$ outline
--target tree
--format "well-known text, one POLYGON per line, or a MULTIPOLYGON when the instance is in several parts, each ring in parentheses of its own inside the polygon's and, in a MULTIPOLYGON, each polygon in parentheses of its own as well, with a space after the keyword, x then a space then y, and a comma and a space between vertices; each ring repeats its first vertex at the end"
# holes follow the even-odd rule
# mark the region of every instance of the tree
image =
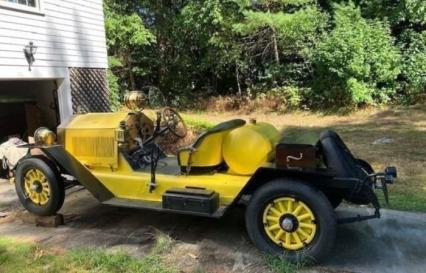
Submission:
POLYGON ((242 19, 242 15, 239 11, 238 5, 232 0, 208 0, 204 1, 191 1, 182 10, 181 17, 184 27, 191 38, 188 42, 198 54, 194 56, 195 67, 197 67, 198 81, 196 87, 206 83, 206 75, 211 75, 210 85, 214 85, 215 92, 218 92, 218 80, 227 80, 227 75, 235 74, 236 86, 241 96, 241 87, 239 75, 241 69, 244 65, 241 59, 242 49, 233 30, 233 25, 237 22, 242 19))
POLYGON ((400 93, 402 101, 415 100, 416 95, 426 93, 426 1, 422 0, 402 0, 398 1, 390 0, 358 0, 363 15, 369 18, 376 18, 389 21, 391 30, 402 53, 403 65, 402 74, 399 80, 401 87, 400 93))
MULTIPOLYGON (((105 9, 109 59, 111 69, 117 77, 109 76, 113 90, 132 89, 155 85, 159 88, 170 104, 177 106, 191 106, 196 99, 216 95, 258 95, 290 101, 293 107, 300 105, 340 106, 385 103, 392 99, 399 102, 413 102, 416 95, 425 93, 426 24, 425 13, 426 5, 424 0, 355 0, 351 2, 336 0, 119 0, 105 0, 105 9)), ((119 97, 114 95, 114 102, 119 97)))
POLYGON ((404 90, 405 101, 410 102, 415 102, 417 95, 426 94, 426 31, 418 32, 411 30, 406 30, 401 36, 399 44, 403 55, 402 83, 404 90))
POLYGON ((134 54, 144 46, 149 45, 155 41, 155 38, 151 32, 145 28, 144 23, 139 15, 135 11, 128 12, 126 9, 126 5, 113 0, 108 0, 104 2, 105 20, 107 42, 110 58, 110 65, 113 70, 117 70, 120 74, 124 74, 127 79, 128 85, 130 89, 134 90, 137 88, 134 75, 138 70, 137 63, 134 59, 134 54))
MULTIPOLYGON (((326 25, 327 20, 327 16, 320 11, 316 6, 316 1, 308 0, 265 0, 252 2, 241 0, 239 3, 244 15, 244 20, 234 25, 234 30, 239 34, 243 36, 243 44, 248 56, 253 60, 255 66, 264 66, 266 73, 272 72, 271 76, 266 78, 270 79, 276 84, 281 84, 290 79, 286 75, 293 73, 287 70, 288 73, 284 73, 283 68, 289 67, 289 64, 308 63, 310 49, 317 43, 326 25)), ((297 69, 294 65, 291 69, 297 69)))
POLYGON ((387 102, 396 93, 396 80, 401 71, 400 62, 400 55, 398 49, 393 45, 394 41, 390 34, 389 26, 379 20, 367 20, 362 18, 360 10, 351 3, 347 5, 335 5, 334 28, 318 46, 315 53, 315 59, 316 79, 315 83, 316 99, 321 103, 325 102, 329 105, 354 105, 380 103, 387 102))

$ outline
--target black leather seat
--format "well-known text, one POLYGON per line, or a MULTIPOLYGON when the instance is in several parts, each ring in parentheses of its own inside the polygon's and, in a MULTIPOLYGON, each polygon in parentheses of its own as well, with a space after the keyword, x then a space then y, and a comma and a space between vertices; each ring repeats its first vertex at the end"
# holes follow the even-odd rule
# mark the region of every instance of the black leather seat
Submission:
POLYGON ((333 131, 329 130, 321 133, 320 136, 320 141, 324 162, 329 170, 336 174, 338 177, 347 178, 357 178, 361 180, 365 179, 367 175, 366 171, 362 167, 359 163, 359 160, 354 157, 348 148, 337 133, 333 131))
POLYGON ((192 147, 197 148, 203 141, 206 138, 210 135, 238 128, 245 125, 247 121, 240 119, 235 119, 220 123, 209 129, 198 137, 192 146, 192 147))

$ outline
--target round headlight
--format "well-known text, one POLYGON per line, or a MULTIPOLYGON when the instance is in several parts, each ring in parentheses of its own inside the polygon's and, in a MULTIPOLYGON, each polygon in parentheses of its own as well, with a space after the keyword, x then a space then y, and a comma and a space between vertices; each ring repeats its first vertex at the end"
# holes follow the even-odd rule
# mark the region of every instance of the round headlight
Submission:
POLYGON ((146 104, 147 100, 147 98, 145 94, 141 91, 131 91, 127 93, 126 93, 124 97, 124 102, 125 106, 133 111, 139 111, 143 109, 146 104))
POLYGON ((51 145, 55 144, 56 140, 56 134, 47 128, 45 127, 41 127, 37 129, 34 134, 34 140, 36 145, 51 145))

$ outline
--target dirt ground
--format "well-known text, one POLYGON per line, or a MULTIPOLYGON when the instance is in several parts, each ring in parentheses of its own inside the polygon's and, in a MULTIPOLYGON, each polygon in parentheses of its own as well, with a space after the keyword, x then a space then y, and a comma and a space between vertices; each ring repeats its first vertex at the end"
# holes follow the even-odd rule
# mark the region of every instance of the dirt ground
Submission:
MULTIPOLYGON (((193 272, 201 268, 205 272, 268 272, 263 262, 262 256, 249 241, 244 228, 244 211, 238 208, 233 210, 222 219, 217 220, 197 217, 161 213, 143 210, 128 209, 112 207, 100 204, 84 189, 73 189, 67 193, 66 203, 61 211, 65 218, 65 225, 55 228, 37 227, 33 224, 24 223, 21 218, 22 209, 17 200, 13 186, 6 181, 0 181, 0 234, 7 237, 34 242, 50 247, 67 249, 77 247, 105 247, 109 251, 124 250, 137 257, 143 257, 154 244, 156 236, 160 233, 172 237, 173 243, 163 257, 164 262, 178 268, 182 272, 193 272)), ((426 244, 426 214, 409 213, 384 210, 382 219, 348 225, 339 226, 335 247, 328 260, 320 266, 304 269, 305 272, 423 272, 426 267, 426 254, 423 249, 426 244)), ((348 214, 367 213, 367 209, 346 207, 339 210, 339 215, 348 214)))

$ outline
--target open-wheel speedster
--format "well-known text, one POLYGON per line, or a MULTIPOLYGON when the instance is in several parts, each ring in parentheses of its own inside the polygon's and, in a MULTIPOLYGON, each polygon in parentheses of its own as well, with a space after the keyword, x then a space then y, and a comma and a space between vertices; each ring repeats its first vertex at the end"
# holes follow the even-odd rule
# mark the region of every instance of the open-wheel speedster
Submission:
MULTIPOLYGON (((170 133, 178 137, 186 136, 186 127, 184 121, 176 111, 167 107, 151 120, 143 110, 123 113, 92 113, 76 115, 57 128, 57 141, 53 132, 42 127, 35 134, 36 144, 25 146, 33 150, 38 149, 39 153, 31 152, 19 162, 16 168, 16 189, 20 200, 26 209, 38 215, 53 215, 63 206, 66 188, 80 183, 101 202, 110 205, 154 210, 217 218, 221 217, 236 204, 246 205, 245 215, 246 227, 250 239, 260 250, 275 255, 285 255, 291 262, 303 258, 318 262, 326 256, 333 245, 337 224, 379 218, 380 205, 374 192, 374 188, 383 188, 387 200, 386 185, 396 179, 396 168, 388 167, 383 173, 375 173, 368 163, 354 157, 339 136, 333 131, 324 131, 315 145, 281 143, 279 133, 273 125, 253 120, 247 123, 240 119, 230 120, 219 124, 201 134, 192 145, 179 149, 176 156, 167 156, 157 142, 160 137, 170 133), (353 217, 337 219, 334 210, 342 200, 356 204, 371 204, 375 211, 372 215, 357 215, 353 217)), ((132 105, 139 105, 141 94, 131 93, 127 102, 132 105)))

